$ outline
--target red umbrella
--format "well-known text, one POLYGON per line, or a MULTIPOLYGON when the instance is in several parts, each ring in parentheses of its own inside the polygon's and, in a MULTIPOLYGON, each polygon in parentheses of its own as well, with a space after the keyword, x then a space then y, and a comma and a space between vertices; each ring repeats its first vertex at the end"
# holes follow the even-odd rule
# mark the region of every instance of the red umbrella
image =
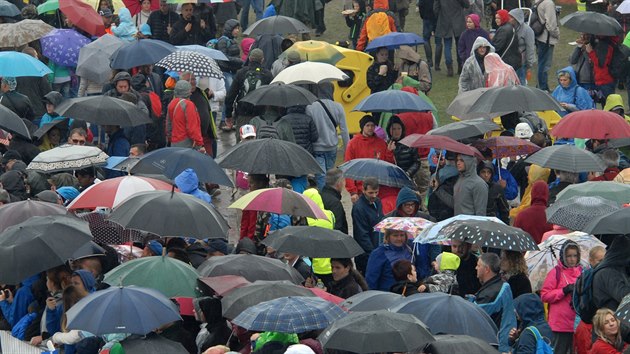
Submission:
POLYGON ((494 158, 512 157, 531 154, 541 149, 540 147, 530 142, 530 141, 509 136, 500 136, 496 137, 493 137, 479 141, 473 144, 476 147, 481 150, 490 149, 492 150, 494 158))
MULTIPOLYGON (((142 0, 123 0, 123 4, 124 3, 126 8, 130 11, 131 16, 134 16, 141 11, 142 7, 142 0)), ((159 0, 150 0, 151 4, 150 10, 152 11, 160 9, 159 8, 159 0)))
POLYGON ((70 21, 75 26, 94 36, 100 36, 105 34, 105 26, 101 17, 91 5, 79 0, 59 0, 59 8, 70 21))
POLYGON ((474 147, 460 143, 453 139, 446 136, 434 135, 412 134, 407 136, 400 141, 401 144, 411 147, 422 148, 429 148, 442 149, 466 155, 473 156, 483 159, 483 157, 479 151, 474 147))
POLYGON ((550 134, 557 137, 570 138, 599 139, 614 139, 630 137, 630 126, 622 117, 617 114, 612 112, 592 109, 593 110, 584 110, 571 113, 562 118, 558 124, 552 130, 550 134))

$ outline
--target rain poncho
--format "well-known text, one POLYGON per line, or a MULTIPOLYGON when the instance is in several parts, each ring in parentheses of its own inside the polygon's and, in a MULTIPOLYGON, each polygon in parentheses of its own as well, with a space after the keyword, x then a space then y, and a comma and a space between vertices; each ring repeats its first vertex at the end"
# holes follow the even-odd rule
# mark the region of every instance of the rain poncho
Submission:
POLYGON ((484 59, 484 64, 487 78, 486 83, 486 87, 502 87, 521 84, 513 67, 505 63, 497 53, 488 53, 484 59))
POLYGON ((552 93, 552 96, 561 103, 567 104, 566 111, 560 111, 557 113, 563 116, 574 111, 590 109, 594 108, 593 100, 585 89, 578 85, 575 71, 570 65, 557 71, 557 76, 563 73, 568 73, 571 80, 568 87, 566 88, 559 84, 552 93))
POLYGON ((119 15, 120 22, 118 26, 112 25, 111 29, 113 34, 117 37, 128 42, 132 42, 136 40, 135 36, 138 31, 137 27, 133 24, 131 16, 129 10, 125 8, 120 8, 118 17, 119 15))

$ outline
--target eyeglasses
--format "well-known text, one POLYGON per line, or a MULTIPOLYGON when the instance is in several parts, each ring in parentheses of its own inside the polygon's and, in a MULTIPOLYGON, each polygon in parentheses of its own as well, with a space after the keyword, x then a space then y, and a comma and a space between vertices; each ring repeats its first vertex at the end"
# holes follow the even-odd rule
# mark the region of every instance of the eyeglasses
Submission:
POLYGON ((80 145, 85 145, 86 141, 85 140, 73 139, 72 138, 72 142, 75 144, 80 145))

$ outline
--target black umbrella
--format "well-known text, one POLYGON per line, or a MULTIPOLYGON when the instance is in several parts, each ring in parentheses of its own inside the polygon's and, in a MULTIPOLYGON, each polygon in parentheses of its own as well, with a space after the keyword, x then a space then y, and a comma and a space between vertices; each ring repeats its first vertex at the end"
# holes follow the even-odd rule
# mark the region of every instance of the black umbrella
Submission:
POLYGON ((264 34, 273 34, 300 33, 310 33, 311 29, 300 21, 291 17, 283 16, 278 15, 262 19, 250 25, 243 33, 244 35, 253 37, 264 34))
POLYGON ((371 312, 357 312, 351 313, 347 316, 336 321, 324 331, 318 338, 324 349, 347 351, 355 353, 406 352, 412 352, 422 348, 427 344, 435 340, 425 324, 412 315, 404 314, 398 314, 387 311, 375 311, 371 312))
POLYGON ((19 224, 34 216, 63 215, 69 215, 68 210, 62 206, 57 204, 32 200, 28 199, 28 200, 10 203, 0 207, 0 233, 11 226, 19 224))
POLYGON ((241 254, 236 255, 230 255, 219 257, 213 257, 201 264, 198 268, 200 275, 204 277, 211 277, 225 275, 239 275, 251 282, 258 280, 287 280, 300 285, 304 280, 302 276, 292 267, 279 260, 255 255, 241 254))
POLYGON ((178 342, 173 341, 159 335, 154 334, 150 334, 145 337, 136 336, 136 335, 129 337, 120 342, 120 343, 124 350, 125 354, 152 354, 157 353, 180 354, 187 354, 188 352, 184 346, 178 342))
POLYGON ((66 100, 57 107, 57 112, 61 115, 67 116, 86 121, 94 124, 101 125, 136 126, 152 122, 147 113, 143 111, 135 105, 122 99, 101 95, 95 96, 77 98, 66 100))
POLYGON ((141 39, 122 46, 113 53, 110 60, 110 65, 112 69, 128 69, 139 66, 158 63, 158 61, 177 50, 176 47, 163 41, 151 39, 141 39))
POLYGON ((492 121, 485 118, 477 118, 469 120, 451 123, 435 129, 430 130, 427 134, 432 135, 438 135, 447 136, 455 140, 459 140, 476 136, 483 135, 487 132, 500 129, 500 126, 492 121))
POLYGON ((3 105, 0 105, 0 128, 27 138, 30 139, 31 135, 29 129, 21 118, 11 110, 3 105))
POLYGON ((127 199, 114 210, 108 219, 128 229, 142 230, 164 236, 185 236, 203 239, 208 238, 226 238, 228 233, 229 225, 222 215, 212 205, 193 196, 177 192, 161 191, 151 191, 138 193, 127 199))
POLYGON ((606 36, 616 36, 623 33, 623 29, 616 19, 608 15, 591 11, 578 11, 566 16, 560 20, 560 23, 566 27, 574 30, 578 32, 606 36))
POLYGON ((384 310, 389 308, 402 301, 404 298, 403 296, 395 293, 376 290, 367 290, 369 291, 364 291, 348 298, 339 305, 353 312, 360 312, 380 310, 384 310))
POLYGON ((459 220, 454 221, 443 227, 441 232, 447 239, 463 241, 484 247, 488 247, 522 252, 530 250, 540 250, 529 234, 521 229, 500 223, 488 220, 459 220))
POLYGON ((554 98, 546 92, 536 88, 521 85, 498 87, 489 89, 480 95, 476 102, 470 108, 469 113, 491 113, 504 112, 527 111, 540 111, 551 110, 562 111, 564 110, 554 98))
POLYGON ((564 171, 577 173, 582 172, 602 172, 606 169, 606 165, 600 157, 588 151, 576 147, 572 145, 554 145, 542 149, 527 158, 525 162, 536 164, 543 167, 564 171))
POLYGON ((12 226, 0 233, 0 278, 0 283, 9 284, 17 284, 28 277, 48 269, 64 264, 78 248, 92 239, 88 224, 76 218, 62 215, 50 215, 48 216, 35 216, 22 223, 12 226))
POLYGON ((299 105, 305 106, 317 101, 317 97, 313 95, 310 91, 296 85, 279 83, 275 83, 259 87, 252 91, 240 100, 249 103, 255 106, 265 106, 288 107, 299 105))
POLYGON ((240 170, 252 174, 276 174, 292 176, 301 176, 309 173, 314 174, 325 173, 317 162, 309 152, 297 144, 277 139, 266 138, 268 139, 258 139, 251 141, 241 143, 234 146, 217 157, 216 161, 221 167, 236 170, 240 170))
POLYGON ((622 209, 597 217, 593 219, 583 227, 581 231, 594 235, 615 234, 625 235, 626 234, 630 234, 630 208, 622 208, 622 209))
POLYGON ((364 253, 363 249, 359 245, 352 237, 339 231, 310 226, 290 226, 279 230, 274 231, 265 238, 262 243, 280 252, 286 252, 309 257, 322 258, 351 258, 364 253))
POLYGON ((489 345, 488 343, 480 339, 466 335, 453 335, 449 334, 447 335, 435 335, 436 341, 430 343, 424 348, 423 353, 430 354, 448 354, 460 352, 465 348, 465 354, 488 354, 499 353, 498 350, 489 345))
POLYGON ((49 123, 47 123, 40 127, 32 134, 35 139, 40 139, 52 129, 56 127, 62 132, 62 137, 66 136, 68 129, 68 124, 69 118, 63 118, 65 119, 55 120, 49 123))

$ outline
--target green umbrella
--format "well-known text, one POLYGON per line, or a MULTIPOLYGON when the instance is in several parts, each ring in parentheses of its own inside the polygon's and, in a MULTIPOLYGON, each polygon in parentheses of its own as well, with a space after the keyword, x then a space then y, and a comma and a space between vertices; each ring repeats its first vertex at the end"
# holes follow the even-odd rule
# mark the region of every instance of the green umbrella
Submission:
POLYGON ((47 0, 46 2, 38 6, 37 7, 38 16, 44 13, 55 11, 59 9, 59 0, 47 0))
POLYGON ((151 256, 137 259, 124 263, 110 271, 105 275, 104 282, 114 286, 126 286, 133 285, 155 289, 161 292, 168 297, 197 297, 201 294, 196 290, 196 282, 199 275, 197 271, 190 265, 179 260, 165 256, 151 256))
POLYGON ((621 204, 630 203, 630 185, 609 181, 597 181, 595 182, 587 182, 578 184, 574 184, 567 187, 557 195, 556 201, 565 200, 577 196, 598 196, 621 204))

